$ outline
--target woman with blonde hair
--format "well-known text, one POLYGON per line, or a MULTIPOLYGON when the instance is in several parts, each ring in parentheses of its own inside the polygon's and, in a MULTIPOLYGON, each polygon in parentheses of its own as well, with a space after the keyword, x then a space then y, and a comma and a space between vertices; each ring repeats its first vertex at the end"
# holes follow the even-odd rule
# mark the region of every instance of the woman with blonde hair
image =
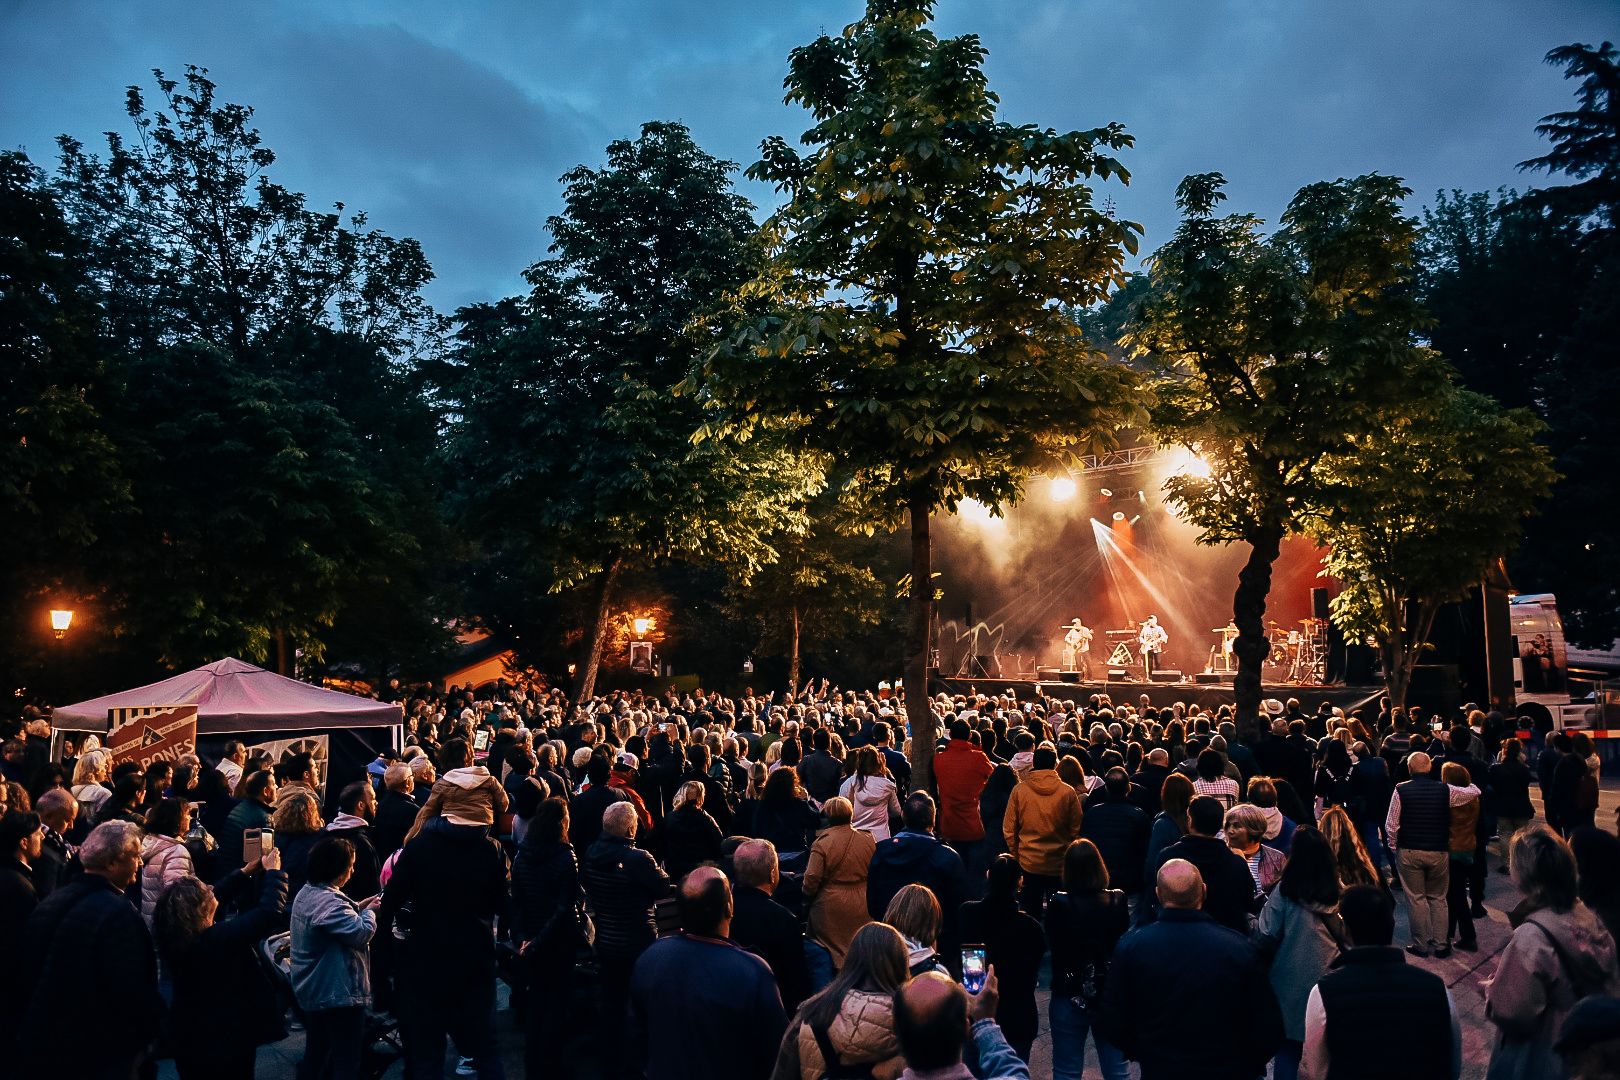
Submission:
POLYGON ((1519 910, 1525 914, 1500 957, 1495 977, 1486 991, 1486 1014, 1497 1029, 1486 1080, 1514 1080, 1565 1075, 1553 1044, 1576 1002, 1586 995, 1620 993, 1615 942, 1596 915, 1579 900, 1577 864, 1569 845, 1544 824, 1532 824, 1518 832, 1509 844, 1511 877, 1526 897, 1519 910))
POLYGON ((289 895, 295 897, 307 881, 307 862, 311 850, 319 839, 324 823, 315 797, 306 791, 296 791, 284 797, 271 815, 269 826, 275 833, 275 845, 282 853, 283 868, 287 875, 289 884, 289 895))
POLYGON ((854 753, 854 772, 843 782, 838 794, 851 802, 854 812, 854 827, 870 833, 876 843, 890 837, 890 820, 901 815, 897 785, 889 776, 881 754, 874 746, 863 746, 854 753))
POLYGON ((900 933, 886 923, 867 923, 852 938, 841 970, 826 988, 804 1002, 787 1030, 771 1080, 812 1080, 841 1075, 868 1075, 877 1080, 895 1080, 906 1068, 894 1027, 893 1004, 908 981, 906 947, 900 933))
POLYGON ((111 795, 111 789, 104 785, 109 778, 111 766, 111 753, 103 749, 93 749, 82 753, 75 763, 70 792, 80 805, 80 817, 87 821, 97 820, 102 806, 111 795))
POLYGON ((809 936, 828 950, 835 967, 842 967, 850 943, 860 928, 871 921, 867 910, 866 889, 869 869, 876 843, 871 834, 852 827, 853 807, 847 798, 839 796, 827 801, 823 808, 828 827, 818 834, 811 848, 802 886, 809 908, 809 936))
POLYGON ((902 887, 891 900, 885 912, 883 921, 900 932, 907 946, 909 976, 914 978, 930 970, 949 975, 938 955, 936 947, 943 922, 943 910, 933 891, 924 885, 913 883, 902 887))
POLYGON ((1336 806, 1328 809, 1319 823, 1320 831, 1332 850, 1342 886, 1347 889, 1359 885, 1387 888, 1374 865, 1358 830, 1343 807, 1336 806))
POLYGON ((1441 766, 1441 778, 1450 789, 1450 826, 1447 901, 1447 928, 1448 942, 1453 931, 1458 935, 1453 947, 1466 952, 1476 952, 1478 948, 1475 926, 1467 892, 1468 881, 1475 856, 1476 838, 1482 803, 1480 790, 1474 783, 1467 767, 1458 762, 1448 761, 1441 766))

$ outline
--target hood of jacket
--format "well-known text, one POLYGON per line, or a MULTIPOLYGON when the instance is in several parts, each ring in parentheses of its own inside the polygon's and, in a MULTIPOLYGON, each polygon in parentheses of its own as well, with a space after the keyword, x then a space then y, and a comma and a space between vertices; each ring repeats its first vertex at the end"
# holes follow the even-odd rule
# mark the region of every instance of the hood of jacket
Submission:
POLYGON ((1033 751, 1019 751, 1013 755, 1008 764, 1020 780, 1027 778, 1033 769, 1033 751))
POLYGON ((451 770, 442 774, 441 779, 465 790, 472 790, 490 779, 491 775, 484 766, 471 766, 451 770))
POLYGON ((883 860, 892 867, 909 870, 915 876, 940 853, 943 844, 932 835, 903 831, 894 835, 887 843, 882 855, 883 860))
POLYGON ((1266 828, 1263 839, 1272 840, 1278 838, 1283 828, 1284 816, 1277 807, 1260 807, 1261 811, 1266 821, 1266 828))
POLYGON ((857 783, 851 785, 850 797, 854 803, 868 807, 881 806, 887 802, 891 793, 897 790, 893 782, 882 776, 871 776, 866 778, 864 786, 857 783))
POLYGON ((1054 795, 1061 791, 1066 785, 1054 769, 1044 769, 1040 770, 1032 770, 1025 775, 1021 782, 1038 795, 1054 795))

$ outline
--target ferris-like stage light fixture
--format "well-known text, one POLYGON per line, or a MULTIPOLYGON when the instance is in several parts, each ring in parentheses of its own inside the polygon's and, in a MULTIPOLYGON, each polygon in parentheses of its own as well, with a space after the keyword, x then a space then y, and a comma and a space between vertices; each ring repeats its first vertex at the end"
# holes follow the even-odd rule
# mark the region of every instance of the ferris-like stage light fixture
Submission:
POLYGON ((1106 487, 1103 487, 1098 490, 1100 495, 1105 498, 1112 498, 1114 494, 1112 490, 1106 487))
POLYGON ((1077 485, 1074 479, 1068 476, 1058 476, 1052 478, 1049 485, 1049 495, 1053 502, 1062 502, 1070 500, 1077 494, 1077 485))
POLYGON ((1114 511, 1112 515, 1112 520, 1116 522, 1120 522, 1125 520, 1126 516, 1123 511, 1114 511))
POLYGON ((49 613, 50 624, 55 638, 60 641, 65 635, 72 623, 75 611, 68 609, 51 609, 49 613))

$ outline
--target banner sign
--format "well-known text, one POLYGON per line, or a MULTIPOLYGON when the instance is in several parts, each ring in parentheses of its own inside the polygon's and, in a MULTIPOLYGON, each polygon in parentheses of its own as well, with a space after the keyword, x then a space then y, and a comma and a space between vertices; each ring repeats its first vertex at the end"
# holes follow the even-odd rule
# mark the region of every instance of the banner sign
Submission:
POLYGON ((132 761, 145 768, 152 762, 162 760, 175 762, 184 754, 195 753, 199 710, 197 704, 179 704, 149 707, 109 709, 109 734, 106 744, 115 764, 132 761))
POLYGON ((323 734, 267 741, 254 744, 248 744, 246 748, 250 754, 261 751, 267 754, 272 763, 279 763, 286 758, 301 753, 310 753, 314 760, 318 783, 324 783, 327 775, 329 754, 329 735, 323 734))

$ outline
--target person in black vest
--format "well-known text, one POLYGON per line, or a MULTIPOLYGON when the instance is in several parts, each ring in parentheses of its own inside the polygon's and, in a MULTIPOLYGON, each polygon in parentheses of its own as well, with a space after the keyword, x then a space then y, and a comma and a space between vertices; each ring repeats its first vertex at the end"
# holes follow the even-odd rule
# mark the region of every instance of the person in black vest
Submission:
POLYGON ((420 806, 413 797, 415 786, 414 774, 409 764, 396 761, 388 766, 383 775, 384 789, 378 801, 375 817, 375 848, 378 859, 384 862, 403 846, 405 837, 414 825, 420 806))
POLYGON ((1392 946, 1394 931, 1394 902, 1383 890, 1364 885, 1345 890, 1338 909, 1352 947, 1310 992, 1306 1007, 1304 1044, 1299 1075, 1307 1080, 1372 1077, 1382 1080, 1457 1080, 1461 1062, 1460 1027, 1453 998, 1441 977, 1407 964, 1400 950, 1392 946), (1399 1030, 1398 1040, 1386 1035, 1399 1030))
POLYGON ((608 752, 599 750, 591 755, 585 767, 588 784, 585 790, 573 799, 570 806, 570 843, 582 859, 601 833, 604 813, 609 806, 625 799, 624 794, 610 786, 612 762, 608 752))
POLYGON ((1431 776, 1432 762, 1427 753, 1413 752, 1405 763, 1412 778, 1394 788, 1385 827, 1390 847, 1396 851, 1401 882, 1409 901, 1412 943, 1407 950, 1416 956, 1449 956, 1451 951, 1447 933, 1447 897, 1449 876, 1450 793, 1446 785, 1431 776))
POLYGON ((806 960, 804 935, 798 920, 790 910, 773 898, 780 879, 780 869, 775 847, 767 841, 750 840, 739 845, 733 853, 734 909, 730 937, 732 941, 765 960, 775 974, 785 1010, 791 1016, 811 993, 811 981, 806 960))

